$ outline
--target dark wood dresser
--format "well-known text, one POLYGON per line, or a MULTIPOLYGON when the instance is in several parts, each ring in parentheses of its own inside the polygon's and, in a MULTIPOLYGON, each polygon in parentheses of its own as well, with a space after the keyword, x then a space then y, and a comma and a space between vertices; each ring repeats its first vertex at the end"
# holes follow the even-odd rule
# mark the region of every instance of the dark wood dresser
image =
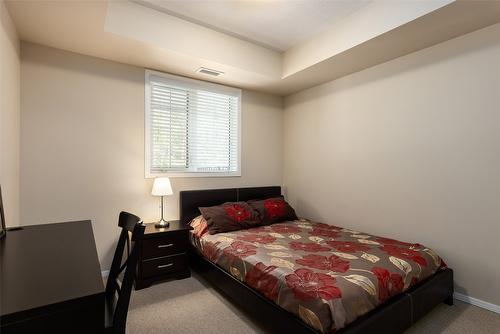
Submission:
POLYGON ((78 221, 50 224, 25 226, 7 232, 6 236, 0 240, 0 334, 10 334, 35 333, 39 334, 68 333, 99 333, 104 329, 105 294, 91 221, 78 221))
POLYGON ((180 279, 190 277, 190 271, 188 263, 189 237, 189 233, 190 227, 180 223, 179 221, 170 221, 170 226, 167 228, 155 228, 154 223, 146 224, 144 236, 141 242, 139 254, 139 259, 135 284, 135 290, 146 288, 155 282, 173 278, 174 279, 180 279))

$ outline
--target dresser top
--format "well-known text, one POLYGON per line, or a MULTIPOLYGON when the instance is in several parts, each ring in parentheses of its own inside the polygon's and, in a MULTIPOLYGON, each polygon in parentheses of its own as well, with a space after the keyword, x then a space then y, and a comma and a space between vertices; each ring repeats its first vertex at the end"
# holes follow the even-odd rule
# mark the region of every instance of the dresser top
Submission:
POLYGON ((92 228, 90 221, 78 221, 62 223, 24 226, 20 229, 8 231, 6 237, 0 240, 0 264, 2 269, 0 273, 0 312, 2 320, 7 320, 3 317, 22 312, 98 294, 104 294, 104 288, 92 228))
POLYGON ((172 220, 174 221, 169 221, 170 225, 169 227, 165 228, 157 228, 155 227, 155 223, 145 223, 146 229, 145 227, 144 238, 148 238, 160 236, 165 234, 177 232, 182 231, 188 231, 192 229, 189 225, 183 224, 181 224, 179 220, 172 220))

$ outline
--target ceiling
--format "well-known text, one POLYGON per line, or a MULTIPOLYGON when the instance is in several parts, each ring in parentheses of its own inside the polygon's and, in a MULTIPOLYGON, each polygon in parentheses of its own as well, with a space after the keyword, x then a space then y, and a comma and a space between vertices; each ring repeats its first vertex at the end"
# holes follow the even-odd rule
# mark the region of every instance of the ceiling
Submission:
POLYGON ((383 0, 361 1, 301 1, 191 1, 167 2, 156 0, 113 1, 109 0, 92 1, 84 0, 58 1, 41 0, 33 1, 5 0, 6 4, 21 40, 95 57, 212 82, 285 96, 341 77, 485 27, 500 22, 500 1, 433 0, 429 1, 389 1, 383 0), (218 77, 212 77, 196 72, 201 67, 218 70, 225 73, 218 77), (259 20, 254 24, 254 13, 258 13, 259 20), (159 12, 158 5, 165 6, 159 12))
POLYGON ((228 0, 195 1, 147 0, 135 0, 134 2, 201 25, 269 48, 280 52, 284 51, 314 35, 324 31, 363 6, 367 5, 372 0, 344 0, 338 1, 316 0, 262 0, 258 1, 252 0, 226 1, 228 0))

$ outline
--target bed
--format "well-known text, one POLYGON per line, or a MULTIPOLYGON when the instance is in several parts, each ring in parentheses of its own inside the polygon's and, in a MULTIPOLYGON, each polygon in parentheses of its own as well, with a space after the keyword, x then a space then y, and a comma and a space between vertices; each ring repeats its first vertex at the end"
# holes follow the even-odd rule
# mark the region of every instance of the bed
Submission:
MULTIPOLYGON (((190 254, 191 266, 204 278, 272 332, 313 333, 401 333, 440 302, 453 303, 453 273, 432 250, 417 244, 408 244, 339 227, 305 220, 298 220, 244 230, 205 236, 201 239, 192 234, 192 246, 190 254), (320 285, 311 290, 311 284, 320 285), (307 285, 304 291, 304 279, 307 285)), ((200 214, 198 207, 217 205, 221 203, 280 197, 281 187, 256 187, 190 191, 181 191, 180 196, 181 223, 188 224, 200 214)))

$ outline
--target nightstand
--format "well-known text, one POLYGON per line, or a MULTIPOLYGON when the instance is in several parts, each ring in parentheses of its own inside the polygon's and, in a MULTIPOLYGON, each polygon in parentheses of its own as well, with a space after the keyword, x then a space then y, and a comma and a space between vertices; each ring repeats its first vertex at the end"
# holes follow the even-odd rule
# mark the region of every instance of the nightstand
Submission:
POLYGON ((184 225, 177 221, 170 221, 170 226, 167 228, 155 228, 154 223, 145 224, 146 226, 143 238, 140 242, 139 247, 139 257, 135 285, 135 289, 138 290, 148 287, 155 282, 172 278, 177 279, 190 277, 190 271, 188 263, 189 235, 190 226, 184 225))

